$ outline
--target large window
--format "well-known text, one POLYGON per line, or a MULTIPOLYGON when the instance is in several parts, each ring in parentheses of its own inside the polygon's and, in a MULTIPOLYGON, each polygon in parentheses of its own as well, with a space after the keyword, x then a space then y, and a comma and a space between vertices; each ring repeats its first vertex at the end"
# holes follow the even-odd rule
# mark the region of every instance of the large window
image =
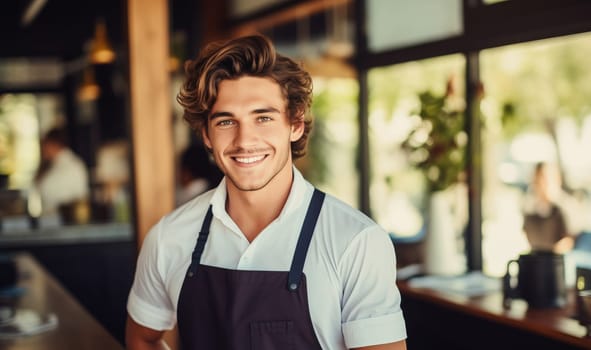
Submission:
POLYGON ((368 0, 364 2, 369 20, 367 24, 368 38, 368 47, 370 51, 376 52, 415 45, 453 37, 463 34, 462 9, 462 0, 424 0, 420 1, 406 0, 368 0))
POLYGON ((449 102, 463 104, 465 63, 462 55, 447 56, 373 69, 369 73, 368 79, 369 91, 369 129, 370 151, 370 197, 371 213, 378 223, 398 239, 415 237, 420 235, 425 225, 426 201, 428 194, 426 179, 427 174, 419 169, 405 146, 412 132, 420 121, 418 115, 424 102, 420 98, 420 94, 427 93, 434 98, 445 98, 449 102))
POLYGON ((484 271, 495 276, 505 272, 507 260, 514 258, 522 251, 530 249, 530 241, 523 230, 524 214, 528 212, 534 167, 539 162, 556 164, 561 174, 560 199, 569 234, 578 235, 591 229, 591 158, 588 153, 591 147, 591 67, 588 62, 591 52, 591 34, 551 39, 486 50, 481 53, 481 74, 486 93, 482 104, 483 120, 483 250, 484 271))
POLYGON ((356 158, 359 132, 357 119, 358 111, 358 84, 356 79, 350 78, 332 78, 314 77, 314 99, 312 109, 314 120, 313 129, 310 139, 307 156, 297 162, 297 165, 308 179, 317 187, 335 196, 353 206, 358 207, 358 195, 359 173, 356 166, 356 158))
MULTIPOLYGON (((363 134, 361 153, 367 156, 368 167, 362 172, 363 208, 399 241, 429 243, 421 234, 430 232, 431 206, 436 193, 433 179, 441 178, 441 164, 425 164, 424 160, 435 153, 443 153, 451 160, 457 158, 458 151, 452 147, 430 148, 428 133, 447 123, 447 117, 455 113, 442 113, 446 117, 426 119, 416 111, 432 103, 430 107, 448 103, 441 99, 452 74, 459 83, 454 85, 464 103, 463 117, 465 152, 463 172, 450 174, 463 188, 458 198, 471 199, 454 210, 457 237, 465 247, 467 268, 498 276, 505 272, 508 260, 535 246, 524 227, 530 227, 531 216, 527 211, 534 167, 542 162, 552 163, 559 170, 554 176, 562 181, 557 187, 566 199, 564 220, 570 234, 577 237, 591 229, 590 185, 591 161, 585 153, 591 145, 591 69, 587 62, 591 51, 591 25, 583 14, 588 12, 589 3, 550 1, 546 2, 493 0, 455 2, 446 0, 447 8, 433 11, 441 3, 429 1, 417 6, 409 2, 372 0, 358 4, 363 25, 360 30, 359 68, 367 71, 367 90, 361 89, 362 112, 369 122, 362 121, 363 134), (433 13, 450 15, 443 20, 430 20, 433 13), (429 22, 425 30, 413 31, 414 25, 429 22), (527 21, 518 20, 522 13, 528 13, 527 21), (428 147, 414 147, 425 142, 428 147)), ((569 243, 577 250, 585 240, 576 239, 569 243)), ((446 136, 442 128, 433 134, 446 136)), ((568 252, 569 244, 559 246, 568 252)))

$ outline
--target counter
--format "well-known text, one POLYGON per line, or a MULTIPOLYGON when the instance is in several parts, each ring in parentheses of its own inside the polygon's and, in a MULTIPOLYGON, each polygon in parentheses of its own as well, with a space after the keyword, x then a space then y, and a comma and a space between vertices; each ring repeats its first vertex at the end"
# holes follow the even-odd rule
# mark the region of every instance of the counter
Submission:
POLYGON ((529 348, 558 349, 591 349, 591 338, 586 337, 586 330, 575 318, 574 292, 569 295, 567 307, 562 308, 530 309, 524 300, 512 300, 510 309, 504 309, 502 292, 497 291, 476 297, 471 297, 424 288, 411 287, 407 281, 399 281, 398 283, 402 296, 404 310, 409 330, 409 349, 428 349, 438 344, 441 348, 468 349, 529 348))
POLYGON ((8 350, 35 350, 58 349, 97 350, 123 350, 122 345, 113 338, 46 270, 30 255, 26 253, 18 253, 14 255, 20 277, 18 285, 25 288, 25 294, 18 300, 17 308, 29 309, 43 314, 48 313, 53 313, 57 316, 59 324, 56 329, 50 330, 39 334, 13 339, 0 339, 0 348, 8 350))
POLYGON ((124 341, 127 296, 132 283, 137 251, 137 246, 131 223, 98 223, 82 225, 67 225, 30 230, 8 231, 0 234, 0 253, 28 252, 42 266, 116 339, 120 342, 124 341))
POLYGON ((109 242, 130 241, 134 238, 130 223, 101 223, 99 224, 68 225, 32 230, 28 230, 0 233, 0 246, 6 248, 18 246, 35 246, 54 245, 75 244, 92 243, 109 242))

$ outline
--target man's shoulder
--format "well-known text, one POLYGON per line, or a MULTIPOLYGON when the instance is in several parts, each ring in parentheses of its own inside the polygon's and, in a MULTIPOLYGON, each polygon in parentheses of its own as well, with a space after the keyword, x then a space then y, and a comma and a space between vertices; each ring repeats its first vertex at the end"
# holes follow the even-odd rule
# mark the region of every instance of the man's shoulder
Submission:
POLYGON ((386 231, 378 225, 375 221, 359 210, 337 198, 327 194, 321 210, 318 224, 314 234, 315 249, 319 249, 329 255, 336 261, 340 261, 346 252, 355 246, 364 245, 364 242, 383 242, 383 237, 387 236, 386 231))
POLYGON ((371 227, 376 227, 378 226, 376 222, 364 213, 341 200, 329 194, 327 194, 320 214, 325 226, 339 233, 339 236, 346 235, 354 235, 362 232, 371 227))
POLYGON ((376 225, 375 221, 358 209, 354 207, 340 199, 332 195, 327 193, 325 197, 325 203, 324 201, 323 211, 325 210, 332 215, 339 216, 352 219, 366 225, 376 225))
POLYGON ((192 218, 195 217, 204 216, 209 208, 214 190, 209 190, 193 198, 181 205, 176 208, 165 216, 164 219, 168 225, 176 222, 180 220, 184 222, 183 218, 188 217, 192 218))
POLYGON ((179 235, 183 235, 189 233, 199 232, 200 226, 207 212, 211 199, 211 191, 208 191, 190 200, 163 216, 153 230, 157 230, 163 239, 168 239, 176 240, 179 235))

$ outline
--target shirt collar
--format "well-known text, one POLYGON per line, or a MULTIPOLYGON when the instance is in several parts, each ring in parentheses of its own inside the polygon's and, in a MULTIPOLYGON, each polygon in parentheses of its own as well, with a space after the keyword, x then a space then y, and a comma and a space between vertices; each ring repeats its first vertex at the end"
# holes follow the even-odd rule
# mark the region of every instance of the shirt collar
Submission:
POLYGON ((305 202, 305 198, 309 197, 312 189, 312 185, 307 182, 302 175, 298 169, 294 165, 293 170, 293 181, 288 198, 278 218, 279 219, 288 216, 299 209, 305 202))

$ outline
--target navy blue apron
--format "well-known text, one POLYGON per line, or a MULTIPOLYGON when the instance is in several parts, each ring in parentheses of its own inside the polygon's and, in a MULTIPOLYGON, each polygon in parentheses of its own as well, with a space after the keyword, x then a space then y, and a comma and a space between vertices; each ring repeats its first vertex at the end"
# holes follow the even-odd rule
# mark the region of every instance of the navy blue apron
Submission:
POLYGON ((204 220, 178 300, 177 315, 180 341, 183 350, 221 350, 225 349, 238 350, 258 350, 321 349, 314 331, 309 311, 306 281, 303 269, 308 248, 325 195, 322 191, 315 190, 301 229, 289 272, 281 271, 257 271, 233 270, 199 264, 208 237, 212 216, 211 205, 204 220))

